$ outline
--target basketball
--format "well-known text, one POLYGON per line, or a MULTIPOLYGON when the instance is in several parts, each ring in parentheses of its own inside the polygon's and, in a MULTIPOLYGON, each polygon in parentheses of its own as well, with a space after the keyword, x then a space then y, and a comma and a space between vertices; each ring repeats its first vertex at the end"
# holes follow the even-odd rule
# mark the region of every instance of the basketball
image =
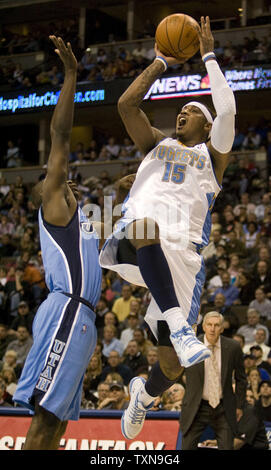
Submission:
POLYGON ((155 37, 158 48, 165 56, 174 57, 180 60, 187 60, 193 56, 199 49, 199 39, 197 29, 198 22, 193 18, 185 14, 173 14, 164 18, 157 27, 155 37))

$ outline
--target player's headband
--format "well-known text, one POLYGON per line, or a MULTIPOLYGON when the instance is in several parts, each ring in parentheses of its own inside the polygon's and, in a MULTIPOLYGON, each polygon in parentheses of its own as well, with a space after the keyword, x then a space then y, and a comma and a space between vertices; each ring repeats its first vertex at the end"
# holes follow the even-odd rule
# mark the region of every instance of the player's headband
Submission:
POLYGON ((186 107, 187 106, 194 106, 199 108, 202 112, 206 118, 208 122, 213 123, 213 119, 211 114, 207 108, 206 106, 199 102, 193 101, 188 103, 182 108, 182 109, 186 107))

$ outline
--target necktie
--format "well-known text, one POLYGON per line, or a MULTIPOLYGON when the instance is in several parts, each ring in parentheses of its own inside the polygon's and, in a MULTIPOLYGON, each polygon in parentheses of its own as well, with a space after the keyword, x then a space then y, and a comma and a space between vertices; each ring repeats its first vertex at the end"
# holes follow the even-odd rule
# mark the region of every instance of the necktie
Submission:
POLYGON ((208 400, 211 407, 216 408, 218 405, 220 401, 220 376, 218 366, 215 355, 215 346, 210 344, 209 348, 211 349, 212 353, 210 358, 208 367, 209 367, 208 373, 209 379, 208 388, 209 396, 209 400, 208 400))

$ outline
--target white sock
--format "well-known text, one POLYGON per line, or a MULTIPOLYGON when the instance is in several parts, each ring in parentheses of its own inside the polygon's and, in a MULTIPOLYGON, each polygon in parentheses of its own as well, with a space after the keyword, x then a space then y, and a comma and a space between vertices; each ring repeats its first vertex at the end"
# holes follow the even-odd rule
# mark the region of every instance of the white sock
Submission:
POLYGON ((163 312, 163 316, 167 322, 168 325, 171 332, 174 331, 181 329, 184 326, 188 326, 188 324, 184 316, 180 307, 175 307, 173 308, 166 310, 168 311, 163 312))
POLYGON ((151 403, 158 397, 154 397, 148 394, 145 389, 145 385, 144 384, 139 393, 139 399, 143 404, 146 408, 151 403))

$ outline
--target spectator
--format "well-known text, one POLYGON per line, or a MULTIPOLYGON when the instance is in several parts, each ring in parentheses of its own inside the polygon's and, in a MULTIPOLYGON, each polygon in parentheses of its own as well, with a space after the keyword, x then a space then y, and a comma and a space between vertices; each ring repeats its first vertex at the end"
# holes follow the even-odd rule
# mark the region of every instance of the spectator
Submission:
POLYGON ((25 361, 29 351, 33 343, 33 339, 28 330, 25 326, 18 326, 17 331, 17 339, 10 342, 8 346, 6 351, 13 350, 18 353, 17 354, 17 364, 19 365, 23 365, 25 361))
POLYGON ((5 354, 7 348, 10 342, 16 339, 16 335, 10 335, 8 330, 8 326, 6 324, 0 323, 0 360, 2 360, 5 354))
POLYGON ((260 234, 257 223, 256 223, 252 221, 247 224, 247 230, 244 235, 243 240, 246 248, 251 250, 257 248, 258 245, 260 241, 260 234))
POLYGON ((268 193, 264 193, 261 198, 261 203, 257 205, 256 206, 255 210, 255 214, 257 218, 258 222, 263 221, 264 217, 265 217, 266 209, 270 207, 271 205, 270 194, 268 193))
POLYGON ((147 351, 146 358, 147 358, 148 368, 148 372, 149 374, 153 366, 158 360, 158 348, 155 346, 150 346, 147 351))
POLYGON ((251 347, 257 345, 261 347, 263 353, 262 360, 267 361, 271 348, 265 344, 266 338, 266 331, 263 327, 258 327, 255 332, 255 340, 252 344, 248 344, 243 346, 243 351, 246 355, 247 354, 251 351, 251 347))
POLYGON ((104 367, 101 376, 101 381, 104 381, 109 373, 118 373, 122 378, 125 385, 128 385, 133 375, 131 368, 121 362, 122 360, 121 356, 120 355, 116 350, 112 350, 109 355, 108 358, 108 366, 104 367))
POLYGON ((230 275, 231 279, 231 283, 234 283, 239 273, 239 271, 241 267, 240 257, 237 253, 233 253, 229 256, 230 260, 230 263, 227 270, 230 275))
POLYGON ((253 280, 254 286, 255 288, 262 287, 267 294, 271 292, 271 283, 270 272, 268 268, 268 264, 266 261, 260 260, 256 265, 256 272, 253 276, 253 280))
POLYGON ((108 397, 104 399, 102 408, 100 403, 100 409, 122 410, 123 410, 127 408, 129 404, 125 391, 123 384, 118 382, 112 382, 109 386, 109 393, 108 397))
POLYGON ((20 301, 18 305, 18 314, 14 319, 11 324, 9 333, 12 334, 16 334, 16 329, 17 331, 18 326, 25 326, 28 330, 31 335, 32 335, 32 325, 34 320, 35 314, 29 310, 29 304, 25 301, 20 301))
POLYGON ((139 347, 139 349, 144 356, 147 356, 148 350, 149 348, 154 346, 151 340, 150 340, 145 337, 144 330, 141 328, 136 328, 134 331, 134 338, 137 342, 139 347))
POLYGON ((107 301, 108 302, 112 302, 114 299, 116 295, 113 291, 111 287, 109 279, 104 276, 102 278, 101 292, 104 296, 107 301))
POLYGON ((7 146, 8 146, 6 155, 4 156, 4 160, 6 160, 6 164, 7 168, 10 168, 17 167, 21 166, 21 162, 20 151, 19 147, 15 145, 15 143, 11 140, 9 140, 7 144, 7 146))
POLYGON ((6 384, 3 378, 0 377, 0 407, 13 407, 13 405, 11 404, 5 399, 6 395, 6 384))
POLYGON ((116 330, 116 336, 118 339, 121 332, 121 328, 119 327, 119 323, 117 317, 115 313, 109 311, 107 312, 106 312, 103 318, 104 318, 104 327, 109 326, 113 326, 116 330))
POLYGON ((108 139, 108 142, 105 147, 107 152, 108 152, 110 160, 118 159, 116 158, 118 157, 120 150, 120 145, 116 143, 116 139, 113 136, 108 139))
POLYGON ((235 282, 235 286, 237 287, 239 291, 238 298, 235 304, 248 305, 252 301, 254 296, 253 291, 254 284, 252 281, 250 274, 246 273, 247 272, 240 271, 235 282))
POLYGON ((7 394, 6 399, 9 403, 13 404, 12 399, 17 387, 17 378, 14 369, 11 367, 6 367, 2 370, 1 375, 4 380, 6 384, 6 392, 7 394))
POLYGON ((104 326, 104 317, 107 312, 109 312, 109 308, 108 303, 106 299, 102 294, 96 306, 96 326, 98 331, 100 332, 100 331, 104 326))
POLYGON ((252 390, 255 401, 259 399, 259 392, 258 394, 259 389, 259 385, 262 379, 260 370, 255 366, 252 366, 248 372, 247 377, 249 388, 252 390))
POLYGON ((135 298, 132 294, 131 286, 126 284, 122 288, 122 296, 114 301, 113 308, 112 306, 112 311, 117 315, 119 322, 123 322, 127 317, 130 312, 130 305, 132 300, 135 300, 135 298))
POLYGON ((244 257, 246 254, 246 249, 245 244, 241 240, 237 238, 237 234, 233 225, 233 228, 228 231, 227 234, 226 247, 226 251, 227 255, 229 255, 233 253, 237 253, 240 257, 244 257))
POLYGON ((0 251, 0 258, 9 257, 13 257, 16 251, 16 247, 15 244, 11 238, 9 234, 4 234, 1 236, 0 251))
POLYGON ((262 378, 270 378, 271 380, 271 368, 270 364, 267 361, 263 360, 263 351, 261 346, 257 344, 258 345, 253 345, 249 348, 251 353, 255 358, 256 359, 255 364, 259 371, 260 371, 262 378), (268 377, 262 372, 266 371, 269 377, 268 377))
POLYGON ((119 355, 122 355, 124 350, 123 344, 121 342, 116 336, 117 331, 115 327, 111 325, 112 326, 108 326, 104 327, 103 334, 103 341, 102 339, 103 347, 102 352, 104 356, 109 357, 111 351, 117 351, 119 355))
POLYGON ((147 358, 139 351, 138 343, 134 340, 130 340, 127 345, 125 350, 123 364, 127 366, 132 370, 133 374, 133 376, 137 376, 137 371, 141 368, 147 368, 148 364, 147 358))
POLYGON ((209 243, 202 251, 202 255, 204 258, 206 260, 216 255, 216 251, 217 247, 221 245, 225 245, 225 241, 222 239, 222 235, 220 230, 214 230, 212 233, 212 239, 209 243))
POLYGON ((132 56, 137 59, 139 57, 143 58, 141 59, 146 59, 146 50, 141 41, 139 41, 136 46, 132 51, 132 56))
POLYGON ((245 136, 237 127, 235 130, 235 135, 233 144, 232 149, 232 151, 240 151, 242 148, 243 142, 245 138, 245 136))
POLYGON ((257 310, 249 308, 247 312, 247 323, 243 325, 237 330, 237 334, 240 334, 244 336, 245 340, 245 345, 252 344, 255 340, 255 334, 257 329, 259 328, 263 328, 266 332, 266 337, 265 344, 268 344, 269 338, 269 332, 267 327, 266 326, 259 323, 260 317, 259 313, 257 310))
POLYGON ((96 390, 101 380, 102 369, 103 369, 101 356, 97 354, 94 353, 91 358, 85 374, 84 387, 85 393, 85 397, 86 399, 90 399, 89 395, 88 397, 88 392, 92 392, 96 390))
POLYGON ((185 388, 181 384, 177 383, 173 385, 165 392, 165 398, 164 396, 165 402, 164 403, 163 409, 169 411, 181 411, 182 407, 182 403, 185 392, 185 388))
POLYGON ((261 137, 259 133, 258 134, 256 130, 254 127, 250 127, 248 130, 248 132, 243 141, 242 148, 244 150, 254 150, 258 149, 261 143, 261 137))
POLYGON ((97 402, 95 404, 95 408, 98 409, 103 409, 105 403, 105 399, 107 399, 109 395, 110 388, 109 384, 104 382, 100 382, 97 388, 98 398, 97 402))
POLYGON ((14 224, 10 221, 7 215, 3 214, 1 215, 0 230, 0 236, 4 234, 7 234, 12 236, 14 234, 15 230, 14 224))
POLYGON ((17 355, 16 351, 12 350, 7 350, 4 355, 2 361, 0 361, 0 365, 1 371, 5 370, 5 368, 12 368, 14 371, 17 380, 19 379, 22 369, 22 365, 17 364, 17 355))
POLYGON ((241 199, 240 204, 239 204, 234 207, 234 215, 239 216, 240 214, 240 208, 241 210, 242 206, 245 206, 247 213, 247 214, 252 213, 254 213, 256 208, 255 203, 254 205, 251 201, 250 203, 250 197, 248 193, 247 192, 243 192, 245 193, 241 194, 241 199))
POLYGON ((225 305, 226 303, 226 296, 221 293, 216 293, 214 299, 214 304, 215 310, 224 315, 230 315, 231 313, 231 309, 225 305))
POLYGON ((210 298, 214 301, 215 296, 219 293, 223 294, 225 298, 225 307, 228 307, 232 305, 238 298, 239 292, 237 288, 234 285, 230 284, 230 275, 228 272, 224 272, 221 277, 222 281, 222 287, 219 287, 210 298))
POLYGON ((134 336, 134 333, 135 329, 139 327, 139 319, 137 315, 133 313, 129 313, 128 317, 127 315, 128 327, 124 329, 123 329, 120 336, 120 340, 125 348, 126 348, 130 340, 132 340, 134 336))
POLYGON ((259 400, 257 404, 255 405, 260 414, 260 415, 264 421, 271 422, 271 381, 269 380, 263 380, 259 385, 259 400))
POLYGON ((271 302, 270 300, 266 298, 266 293, 265 295, 264 289, 259 287, 255 291, 255 299, 250 302, 249 307, 249 308, 253 308, 257 310, 259 312, 261 320, 271 320, 271 302))
POLYGON ((239 343, 242 350, 243 350, 243 349, 245 345, 245 339, 243 335, 235 333, 235 334, 231 337, 239 343))

